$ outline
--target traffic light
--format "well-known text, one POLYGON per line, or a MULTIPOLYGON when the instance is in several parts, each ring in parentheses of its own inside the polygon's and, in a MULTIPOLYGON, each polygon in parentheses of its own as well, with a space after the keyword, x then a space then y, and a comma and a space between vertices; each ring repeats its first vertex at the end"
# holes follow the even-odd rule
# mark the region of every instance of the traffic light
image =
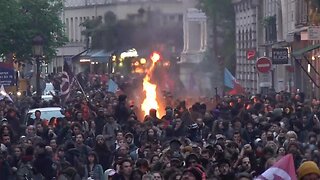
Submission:
POLYGON ((153 52, 151 55, 150 59, 155 63, 161 59, 161 57, 159 53, 157 52, 153 52))

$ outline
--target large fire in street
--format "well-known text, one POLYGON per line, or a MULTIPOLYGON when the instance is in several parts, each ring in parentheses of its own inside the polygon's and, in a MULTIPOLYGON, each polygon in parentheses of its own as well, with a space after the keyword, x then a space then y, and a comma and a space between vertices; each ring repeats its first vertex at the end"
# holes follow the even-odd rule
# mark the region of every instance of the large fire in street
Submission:
POLYGON ((151 57, 152 63, 151 67, 148 70, 143 80, 143 90, 145 93, 145 98, 141 106, 142 111, 144 112, 144 116, 149 115, 150 108, 151 109, 155 109, 157 110, 157 114, 159 114, 159 104, 157 101, 157 85, 152 83, 151 82, 151 76, 153 71, 155 67, 156 62, 160 59, 160 55, 156 53, 153 53, 151 57))

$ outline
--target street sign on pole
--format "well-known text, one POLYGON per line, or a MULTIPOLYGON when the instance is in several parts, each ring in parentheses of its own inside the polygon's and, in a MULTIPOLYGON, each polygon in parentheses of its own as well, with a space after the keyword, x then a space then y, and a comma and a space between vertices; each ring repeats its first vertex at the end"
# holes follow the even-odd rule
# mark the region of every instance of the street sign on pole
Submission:
POLYGON ((288 49, 286 48, 273 48, 272 51, 272 64, 288 64, 288 49))
POLYGON ((256 62, 256 67, 258 72, 263 73, 267 73, 271 70, 272 64, 271 60, 269 58, 265 57, 260 57, 256 62))
POLYGON ((12 63, 0 63, 0 85, 9 86, 14 85, 15 81, 14 80, 15 75, 14 74, 14 68, 12 63))

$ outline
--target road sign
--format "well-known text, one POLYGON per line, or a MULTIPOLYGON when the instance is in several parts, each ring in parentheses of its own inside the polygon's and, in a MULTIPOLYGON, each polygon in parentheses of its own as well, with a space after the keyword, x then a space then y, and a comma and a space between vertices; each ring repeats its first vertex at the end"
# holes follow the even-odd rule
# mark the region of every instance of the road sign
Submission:
POLYGON ((309 26, 307 30, 308 34, 308 40, 320 40, 320 26, 309 26))
POLYGON ((250 49, 248 50, 247 51, 247 60, 254 60, 256 56, 256 51, 254 49, 250 49))
POLYGON ((15 81, 14 80, 14 68, 12 63, 0 63, 0 85, 9 86, 14 85, 15 81))
POLYGON ((269 58, 265 57, 262 57, 258 59, 256 63, 256 67, 258 72, 263 73, 267 73, 271 70, 272 64, 271 60, 269 58))
POLYGON ((272 51, 272 64, 288 64, 288 49, 286 48, 273 48, 272 51))

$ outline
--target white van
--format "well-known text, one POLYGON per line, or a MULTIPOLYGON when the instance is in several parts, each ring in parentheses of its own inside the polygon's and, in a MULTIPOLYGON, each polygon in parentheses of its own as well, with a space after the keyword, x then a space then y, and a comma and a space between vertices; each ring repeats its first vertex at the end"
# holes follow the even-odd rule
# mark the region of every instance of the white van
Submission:
POLYGON ((41 116, 40 118, 44 120, 48 121, 53 117, 57 118, 61 118, 65 117, 61 112, 62 109, 59 107, 48 107, 44 108, 38 108, 29 110, 26 116, 25 123, 27 126, 27 123, 30 118, 33 119, 35 118, 35 111, 38 110, 41 112, 41 116))

